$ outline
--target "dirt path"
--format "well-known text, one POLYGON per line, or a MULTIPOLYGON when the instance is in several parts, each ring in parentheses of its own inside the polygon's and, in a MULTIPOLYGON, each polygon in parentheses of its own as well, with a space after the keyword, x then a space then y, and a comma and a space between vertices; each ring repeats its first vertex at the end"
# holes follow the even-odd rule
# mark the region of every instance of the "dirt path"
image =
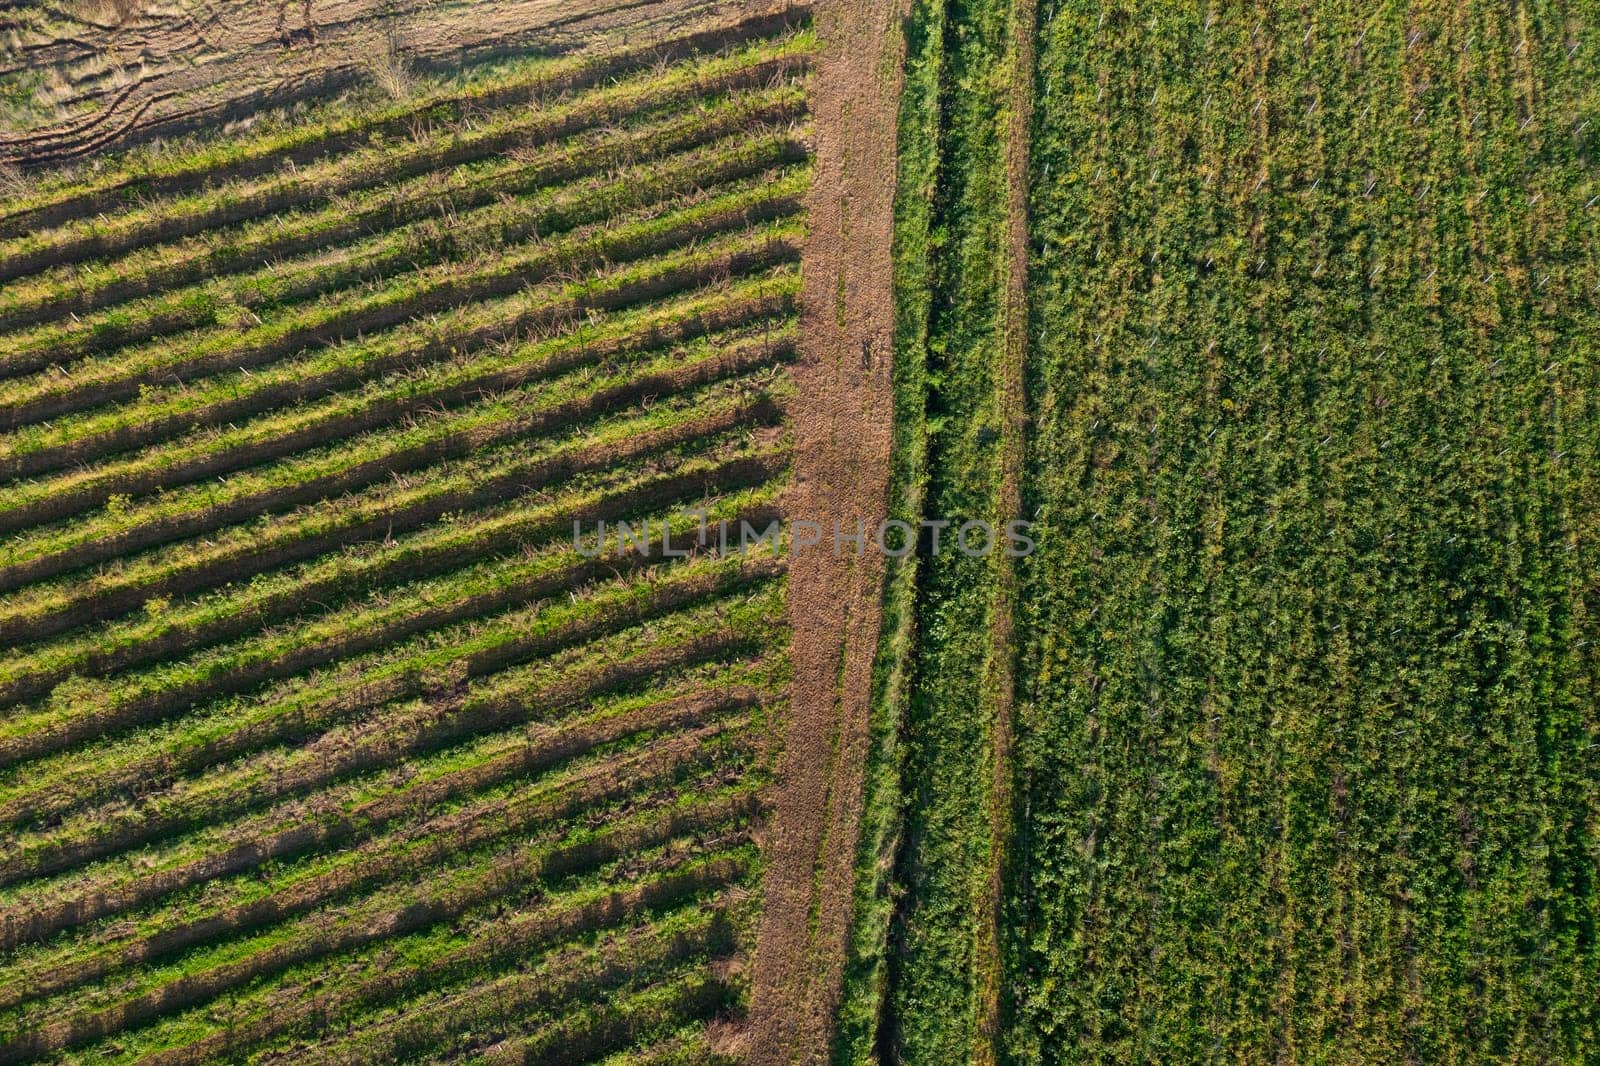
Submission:
POLYGON ((903 0, 822 0, 815 15, 824 50, 811 90, 817 137, 817 173, 810 201, 811 236, 804 257, 803 351, 793 421, 797 440, 796 481, 788 506, 791 519, 818 521, 828 530, 824 547, 802 550, 791 567, 790 613, 794 629, 794 678, 776 806, 769 832, 766 898, 753 972, 753 999, 745 1053, 754 1063, 821 1062, 827 1059, 832 1017, 841 989, 868 744, 871 676, 879 636, 883 559, 873 551, 835 558, 831 545, 834 522, 850 532, 858 521, 873 530, 886 514, 891 436, 893 308, 891 251, 901 44, 897 28, 903 0))
POLYGON ((48 4, 25 15, 0 11, 0 74, 37 70, 45 79, 36 105, 63 117, 25 129, 0 130, 0 163, 61 163, 144 140, 211 126, 259 110, 342 89, 364 79, 403 81, 406 68, 418 71, 445 69, 459 63, 529 46, 556 53, 580 49, 600 34, 621 41, 647 38, 692 21, 733 16, 749 5, 733 0, 586 0, 327 0, 124 0, 91 19, 48 4))

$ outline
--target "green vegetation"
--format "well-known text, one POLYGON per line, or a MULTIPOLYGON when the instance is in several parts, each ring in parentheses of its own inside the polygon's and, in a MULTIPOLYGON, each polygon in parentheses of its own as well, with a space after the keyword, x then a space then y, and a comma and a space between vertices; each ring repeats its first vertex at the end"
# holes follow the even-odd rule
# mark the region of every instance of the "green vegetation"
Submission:
MULTIPOLYGON (((565 56, 509 56, 380 96, 352 92, 250 128, 0 180, 0 1061, 718 1063, 782 1050, 746 1044, 768 852, 770 812, 791 680, 788 561, 771 545, 743 554, 705 534, 721 520, 767 526, 790 501, 798 381, 872 389, 873 351, 842 269, 817 314, 867 340, 862 354, 808 348, 800 313, 813 149, 806 82, 820 46, 801 8, 730 22, 705 6, 629 35, 628 6, 565 56), (594 555, 598 521, 653 524, 654 541, 594 555)), ((1593 11, 1550 1, 1181 5, 1145 0, 911 0, 895 195, 892 518, 941 524, 886 570, 849 941, 832 1050, 841 1063, 1600 1062, 1600 69, 1593 11), (952 550, 967 520, 1033 522, 1029 557, 952 550)), ((0 125, 52 88, 22 67, 0 73, 0 125)), ((844 136, 825 165, 829 227, 855 210, 833 178, 859 162, 844 136)), ((830 831, 858 797, 807 795, 830 831)), ((836 457, 801 433, 817 486, 836 457)))
POLYGON ((891 580, 856 934, 838 1044, 840 1060, 1075 1062, 1589 1062, 1600 1054, 1600 946, 1597 941, 1600 523, 1600 188, 1593 154, 1600 131, 1593 21, 1557 4, 1269 5, 1247 11, 1144 3, 1041 3, 1035 67, 1017 72, 1007 3, 925 2, 914 7, 901 135, 897 507, 902 516, 983 517, 1000 497, 1006 425, 998 420, 1007 249, 1004 138, 1015 76, 1030 93, 1027 395, 1021 517, 1034 521, 1038 550, 1018 567, 1013 806, 989 807, 997 728, 987 642, 1000 578, 970 560, 927 555, 891 580), (982 914, 994 832, 1015 820, 1001 897, 998 1027, 985 1032, 982 914))
POLYGON ((993 630, 1001 556, 971 557, 949 549, 956 528, 969 519, 1004 525, 1001 500, 1005 323, 1003 306, 1008 252, 1007 123, 1011 108, 1012 13, 1006 4, 916 4, 908 29, 908 65, 901 126, 902 175, 896 210, 897 293, 895 515, 909 522, 931 515, 952 522, 935 554, 931 537, 891 576, 878 672, 877 715, 853 944, 837 1047, 841 1058, 859 1062, 886 1045, 910 1061, 956 1061, 982 1055, 982 988, 995 978, 997 958, 980 943, 988 927, 990 851, 997 843, 991 792, 996 756, 993 630))
POLYGON ((799 14, 554 60, 501 63, 387 104, 318 113, 311 121, 38 182, 0 220, 0 644, 0 1060, 392 1062, 460 1059, 666 1062, 720 1060, 715 1024, 747 1009, 743 969, 760 911, 757 821, 765 810, 788 680, 785 561, 772 551, 723 552, 696 519, 769 522, 785 489, 810 141, 802 83, 817 43, 799 14), (575 524, 646 519, 694 551, 682 558, 659 542, 595 558, 573 542, 575 524))

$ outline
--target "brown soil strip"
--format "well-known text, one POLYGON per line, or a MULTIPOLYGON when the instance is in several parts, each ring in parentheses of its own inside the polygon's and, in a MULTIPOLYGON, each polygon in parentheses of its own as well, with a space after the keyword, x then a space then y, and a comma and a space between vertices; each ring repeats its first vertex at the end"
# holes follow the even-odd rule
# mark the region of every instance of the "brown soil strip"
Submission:
POLYGON ((562 0, 494 0, 439 9, 428 0, 311 0, 282 18, 288 3, 222 0, 202 33, 188 16, 135 9, 120 25, 95 33, 93 42, 25 30, 22 48, 0 53, 0 70, 57 68, 69 81, 48 103, 66 110, 91 110, 91 115, 53 127, 0 135, 0 161, 25 164, 66 161, 148 140, 216 126, 266 109, 337 92, 364 81, 405 83, 408 71, 429 72, 516 53, 567 54, 610 43, 749 22, 748 5, 732 0, 651 0, 647 3, 588 3, 577 16, 562 0), (116 84, 112 91, 95 87, 105 73, 116 84))
MULTIPOLYGON (((1025 369, 1029 324, 1028 308, 1030 135, 1033 107, 1034 43, 1037 20, 1036 0, 1014 0, 1012 11, 1012 77, 1007 150, 1008 261, 1003 314, 1003 361, 999 369, 1002 473, 997 500, 1000 522, 1021 517, 1026 425, 1025 369)), ((996 553, 995 593, 991 611, 991 642, 986 689, 993 698, 993 759, 990 804, 991 830, 984 913, 980 916, 976 949, 980 993, 979 1046, 974 1049, 974 1062, 986 1066, 999 1061, 1003 963, 1000 938, 1004 875, 1014 831, 1012 750, 1015 691, 1014 606, 1017 582, 1013 560, 1003 553, 996 553)))
MULTIPOLYGON (((891 438, 893 305, 891 256, 898 100, 902 66, 897 25, 901 5, 856 0, 825 0, 815 12, 823 49, 810 89, 817 141, 817 171, 808 207, 811 233, 803 254, 804 292, 802 358, 797 370, 795 483, 787 503, 790 517, 853 531, 858 520, 872 530, 886 516, 891 438)), ((880 623, 883 558, 871 550, 834 556, 830 545, 803 551, 792 561, 790 592, 794 678, 768 847, 765 901, 752 976, 752 1003, 743 1051, 754 1062, 822 1062, 828 1057, 831 1024, 842 982, 869 731, 870 685, 880 623)))

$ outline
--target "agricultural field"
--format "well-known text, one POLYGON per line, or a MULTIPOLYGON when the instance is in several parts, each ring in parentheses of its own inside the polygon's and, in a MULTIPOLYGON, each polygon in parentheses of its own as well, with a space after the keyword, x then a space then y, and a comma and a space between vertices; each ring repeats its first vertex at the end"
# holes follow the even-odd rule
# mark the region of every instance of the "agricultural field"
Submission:
POLYGON ((1600 14, 1568 1, 1183 5, 1144 0, 779 0, 0 1, 0 1062, 1016 1063, 1595 1063, 1600 1047, 1600 14), (956 551, 958 529, 1026 527, 1026 550, 956 551), (905 551, 839 550, 839 533, 905 522, 905 551))
POLYGON ((805 91, 817 44, 805 10, 684 13, 647 34, 598 36, 572 52, 509 56, 414 80, 403 93, 342 98, 227 138, 177 142, 77 169, 28 173, 0 211, 0 913, 0 1061, 706 1062, 734 1055, 761 903, 761 841, 788 688, 787 561, 768 543, 742 554, 717 543, 718 521, 772 522, 790 477, 801 255, 813 145, 805 91), (655 539, 601 551, 593 532, 598 522, 651 523, 655 539))
POLYGON ((896 228, 896 455, 891 509, 906 518, 1033 520, 1037 551, 1016 561, 919 552, 889 574, 849 976, 835 1047, 840 1062, 1592 1062, 1600 1052, 1600 952, 1596 943, 1600 800, 1600 543, 1600 23, 1583 4, 1247 5, 916 0, 907 25, 896 228))

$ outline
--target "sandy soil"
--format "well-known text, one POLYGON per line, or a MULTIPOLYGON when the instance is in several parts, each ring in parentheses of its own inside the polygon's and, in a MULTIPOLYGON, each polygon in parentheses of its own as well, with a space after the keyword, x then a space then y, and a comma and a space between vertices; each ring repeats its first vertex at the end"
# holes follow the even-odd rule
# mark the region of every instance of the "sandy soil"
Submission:
MULTIPOLYGON (((904 0, 822 0, 815 16, 824 49, 812 87, 818 157, 810 208, 811 236, 804 254, 803 354, 792 418, 797 441, 796 481, 788 507, 790 519, 818 521, 831 533, 835 522, 850 532, 858 521, 874 529, 887 512, 892 406, 892 202, 895 185, 897 107, 902 66, 898 22, 904 0)), ((879 638, 883 560, 876 552, 835 557, 830 543, 800 552, 791 566, 790 610, 794 629, 794 679, 775 809, 769 830, 766 898, 753 969, 752 1011, 743 1051, 753 1063, 823 1062, 827 1057, 832 1016, 840 995, 862 803, 873 661, 879 638)))
POLYGON ((45 79, 36 96, 61 120, 29 129, 0 131, 0 163, 58 163, 143 140, 192 130, 371 79, 383 82, 518 48, 561 53, 583 49, 603 37, 608 45, 644 39, 699 19, 733 15, 747 6, 730 0, 533 0, 120 0, 98 4, 71 0, 25 6, 0 2, 0 77, 29 69, 45 79))

